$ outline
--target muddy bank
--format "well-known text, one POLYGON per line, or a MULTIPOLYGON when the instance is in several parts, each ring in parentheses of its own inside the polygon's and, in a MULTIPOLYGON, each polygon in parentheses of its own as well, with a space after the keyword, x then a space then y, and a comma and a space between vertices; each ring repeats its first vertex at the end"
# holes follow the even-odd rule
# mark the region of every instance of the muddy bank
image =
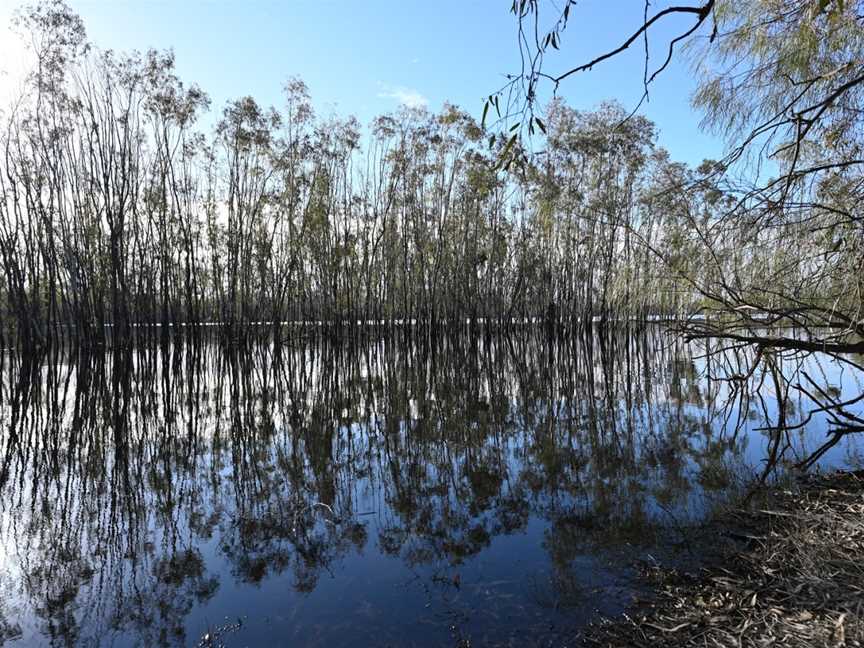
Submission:
POLYGON ((631 614, 593 626, 580 638, 585 645, 614 646, 864 646, 864 471, 805 478, 794 490, 776 490, 746 507, 723 514, 718 523, 727 542, 721 560, 715 560, 696 574, 684 574, 656 567, 646 568, 644 577, 657 585, 657 598, 631 614))

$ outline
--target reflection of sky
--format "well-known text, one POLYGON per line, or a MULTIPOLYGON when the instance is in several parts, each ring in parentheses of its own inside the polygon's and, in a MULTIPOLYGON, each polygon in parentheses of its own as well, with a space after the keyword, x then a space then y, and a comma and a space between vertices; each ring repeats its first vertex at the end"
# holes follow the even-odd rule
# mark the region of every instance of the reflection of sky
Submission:
MULTIPOLYGON (((87 378, 73 363, 41 368, 28 408, 21 410, 16 370, 6 367, 0 395, 0 468, 7 476, 0 490, 0 632, 22 638, 8 645, 41 644, 47 632, 108 645, 188 644, 227 621, 243 620, 241 629, 226 637, 228 645, 403 645, 409 638, 430 646, 470 637, 475 641, 564 636, 585 623, 598 609, 612 614, 624 608, 633 592, 634 558, 675 559, 676 528, 698 519, 759 469, 769 440, 757 429, 776 418, 777 403, 764 388, 765 407, 733 437, 721 405, 729 393, 723 382, 705 380, 705 363, 648 335, 627 347, 619 341, 605 362, 578 345, 551 353, 541 343, 444 350, 431 365, 419 354, 378 344, 356 356, 317 349, 298 352, 277 369, 265 355, 249 363, 224 364, 210 348, 194 372, 182 361, 136 361, 123 454, 115 446, 110 371, 87 378)), ((802 369, 851 396, 861 389, 860 378, 812 355, 802 369)), ((851 437, 825 455, 822 466, 861 465, 859 447, 851 437)), ((791 441, 797 454, 815 448, 825 434, 825 419, 816 419, 791 441)))
MULTIPOLYGON (((842 402, 864 393, 864 376, 842 360, 817 354, 802 357, 796 356, 777 360, 788 383, 780 385, 788 394, 787 423, 793 426, 803 421, 815 406, 812 400, 796 387, 801 384, 812 393, 816 390, 806 382, 805 373, 821 386, 830 390, 842 402)), ((753 385, 759 385, 763 399, 751 398, 749 416, 741 416, 744 420, 742 433, 748 441, 745 459, 752 466, 763 464, 770 434, 760 429, 777 425, 779 407, 776 388, 762 364, 751 380, 753 385)), ((807 425, 799 430, 790 431, 787 438, 791 446, 786 456, 788 463, 793 464, 802 460, 826 441, 830 428, 827 413, 816 413, 807 425)), ((817 464, 823 470, 847 466, 856 467, 864 465, 861 442, 855 435, 849 435, 828 451, 817 464)), ((730 398, 729 384, 721 382, 715 399, 721 404, 730 398)), ((697 363, 698 371, 703 374, 708 370, 703 359, 697 363)), ((741 413, 736 406, 732 411, 732 421, 741 413)), ((714 368, 714 373, 722 375, 723 370, 714 368)))

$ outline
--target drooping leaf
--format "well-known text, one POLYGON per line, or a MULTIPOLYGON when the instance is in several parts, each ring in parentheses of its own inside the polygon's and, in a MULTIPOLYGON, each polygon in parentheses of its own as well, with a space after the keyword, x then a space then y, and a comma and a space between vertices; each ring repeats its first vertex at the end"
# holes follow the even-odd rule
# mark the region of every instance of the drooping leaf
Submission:
POLYGON ((546 130, 545 125, 542 120, 538 117, 535 117, 534 120, 537 125, 543 134, 546 134, 546 130))

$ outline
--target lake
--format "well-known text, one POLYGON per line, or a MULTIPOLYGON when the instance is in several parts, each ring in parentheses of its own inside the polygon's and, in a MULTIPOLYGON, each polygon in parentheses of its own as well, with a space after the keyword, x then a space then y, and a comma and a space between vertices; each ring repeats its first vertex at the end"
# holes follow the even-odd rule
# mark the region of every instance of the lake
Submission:
MULTIPOLYGON (((29 360, 4 356, 0 381, 0 646, 423 646, 560 645, 601 615, 619 614, 648 591, 637 575, 646 564, 693 565, 701 559, 699 545, 690 541, 702 521, 752 484, 775 447, 782 450, 768 479, 779 479, 824 441, 828 422, 820 413, 789 434, 768 431, 782 412, 788 423, 807 420, 808 397, 794 386, 804 372, 841 400, 864 392, 861 375, 838 360, 820 356, 774 358, 781 384, 760 368, 749 378, 759 396, 722 379, 748 365, 745 351, 684 344, 657 328, 556 341, 527 331, 511 336, 441 338, 434 345, 391 339, 339 345, 309 339, 277 350, 266 343, 239 354, 212 342, 91 355, 65 353, 29 360)), ((864 443, 850 434, 819 458, 818 469, 864 466, 864 443)))

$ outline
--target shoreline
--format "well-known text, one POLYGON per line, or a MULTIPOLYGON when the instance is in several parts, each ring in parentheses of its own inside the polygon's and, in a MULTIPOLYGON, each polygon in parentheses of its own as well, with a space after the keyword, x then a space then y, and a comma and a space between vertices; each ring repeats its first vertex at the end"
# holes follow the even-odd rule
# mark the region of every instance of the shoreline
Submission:
POLYGON ((864 470, 803 477, 793 490, 774 488, 749 507, 738 507, 720 515, 714 524, 736 542, 695 574, 682 574, 673 569, 654 568, 644 571, 643 578, 654 586, 654 598, 628 614, 593 624, 580 635, 581 645, 617 647, 664 646, 864 646, 864 470))

